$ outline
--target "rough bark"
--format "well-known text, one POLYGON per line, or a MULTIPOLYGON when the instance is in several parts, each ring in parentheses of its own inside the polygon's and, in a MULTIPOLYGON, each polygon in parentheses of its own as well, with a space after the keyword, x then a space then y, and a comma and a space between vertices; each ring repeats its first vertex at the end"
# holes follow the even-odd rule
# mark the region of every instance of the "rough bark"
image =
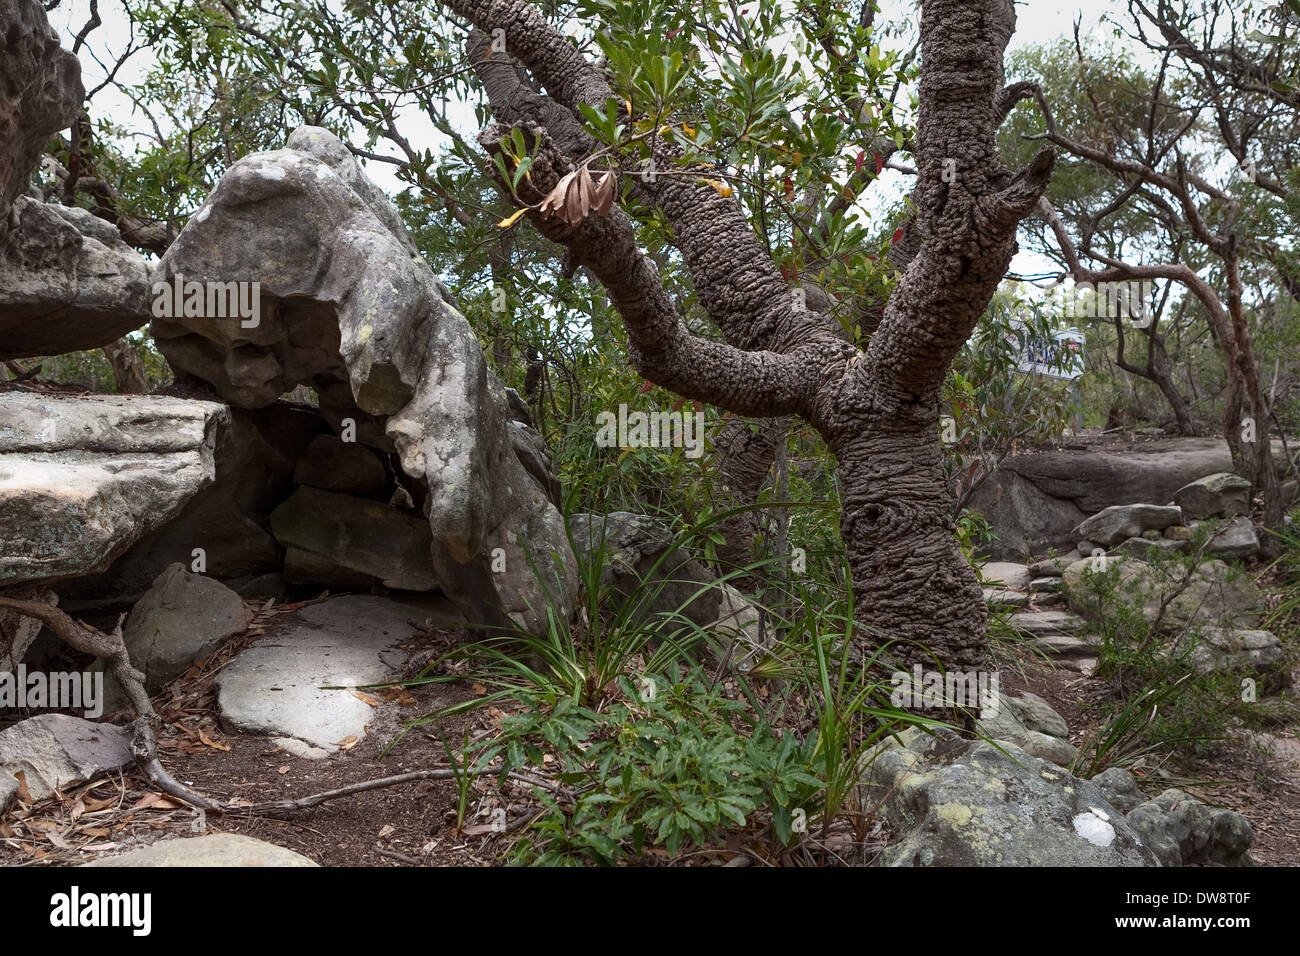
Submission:
MULTIPOLYGON (((739 204, 688 176, 660 176, 635 188, 665 215, 703 306, 724 335, 721 344, 690 333, 660 281, 657 270, 637 246, 633 222, 617 205, 605 219, 593 214, 574 226, 540 213, 539 202, 578 161, 567 124, 552 138, 538 108, 521 112, 513 99, 479 140, 492 153, 512 125, 539 144, 520 194, 538 231, 562 245, 605 286, 628 331, 630 359, 646 378, 668 389, 745 416, 798 415, 818 430, 838 459, 843 490, 842 528, 853 579, 859 645, 863 656, 883 647, 892 661, 970 670, 987 667, 985 611, 976 577, 955 543, 939 439, 939 392, 948 367, 986 307, 1014 253, 1017 222, 1035 208, 1050 175, 1053 153, 1044 149, 1026 169, 1014 175, 997 161, 993 134, 1006 109, 1002 56, 1016 22, 1010 0, 925 0, 921 16, 922 62, 917 144, 916 255, 910 260, 865 353, 835 334, 825 316, 802 309, 749 227, 739 204), (943 172, 955 162, 958 178, 946 183, 943 172)), ((523 0, 446 0, 447 5, 482 31, 504 28, 507 49, 557 104, 573 112, 581 102, 603 105, 611 91, 599 72, 523 0)), ((671 169, 672 151, 661 143, 658 166, 671 169)))
POLYGON ((117 392, 124 394, 146 394, 148 390, 147 379, 142 361, 127 339, 122 338, 103 346, 102 350, 109 361, 113 371, 117 392))

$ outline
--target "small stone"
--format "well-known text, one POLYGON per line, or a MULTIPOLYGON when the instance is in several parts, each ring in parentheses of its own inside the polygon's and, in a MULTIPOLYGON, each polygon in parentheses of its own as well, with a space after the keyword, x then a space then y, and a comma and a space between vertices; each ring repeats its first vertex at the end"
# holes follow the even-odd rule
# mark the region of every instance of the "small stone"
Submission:
POLYGON ((1165 538, 1172 540, 1183 541, 1191 541, 1193 534, 1192 528, 1186 525, 1174 525, 1165 529, 1163 533, 1165 538))
POLYGON ((1079 560, 1083 555, 1075 550, 1062 555, 1043 559, 1029 566, 1030 578, 1053 577, 1060 577, 1063 573, 1065 568, 1075 561, 1079 560))
POLYGON ((985 602, 989 607, 1018 608, 1024 608, 1029 602, 1028 593, 1007 588, 983 587, 982 590, 985 602))
POLYGON ((1029 585, 1031 577, 1031 571, 1025 565, 1011 562, 988 562, 979 569, 983 581, 992 585, 999 585, 1005 589, 1022 590, 1029 585))

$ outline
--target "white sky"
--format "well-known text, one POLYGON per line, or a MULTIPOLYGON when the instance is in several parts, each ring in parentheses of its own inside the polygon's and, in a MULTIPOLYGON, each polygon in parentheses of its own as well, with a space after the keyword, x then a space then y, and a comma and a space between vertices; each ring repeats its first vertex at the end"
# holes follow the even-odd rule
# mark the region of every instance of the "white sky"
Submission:
MULTIPOLYGON (((1045 42, 1070 33, 1075 17, 1082 17, 1085 30, 1107 15, 1124 15, 1123 0, 1093 0, 1089 2, 1058 2, 1054 0, 1017 0, 1017 29, 1010 48, 1045 42)), ((80 51, 84 80, 88 89, 98 85, 105 75, 105 68, 127 44, 129 31, 121 0, 100 0, 99 8, 103 22, 80 51)), ((148 122, 125 96, 111 87, 100 92, 94 99, 95 114, 129 128, 148 129, 148 122)), ((68 49, 89 15, 89 0, 64 0, 48 16, 68 49)), ((873 208, 895 201, 907 189, 907 177, 888 169, 867 200, 873 208)), ((403 130, 417 148, 434 147, 441 137, 421 116, 409 115, 403 130)), ((917 16, 916 4, 910 0, 881 0, 882 10, 877 22, 905 22, 917 16)), ((394 174, 394 167, 384 163, 363 163, 370 177, 391 194, 404 188, 394 174)), ((127 86, 139 83, 151 64, 147 50, 132 58, 118 73, 118 79, 127 86)), ((1021 252, 1012 263, 1011 270, 1027 275, 1054 268, 1041 258, 1021 252)), ((465 118, 467 128, 475 121, 467 107, 465 118)), ((381 140, 376 151, 385 152, 386 144, 381 140)))

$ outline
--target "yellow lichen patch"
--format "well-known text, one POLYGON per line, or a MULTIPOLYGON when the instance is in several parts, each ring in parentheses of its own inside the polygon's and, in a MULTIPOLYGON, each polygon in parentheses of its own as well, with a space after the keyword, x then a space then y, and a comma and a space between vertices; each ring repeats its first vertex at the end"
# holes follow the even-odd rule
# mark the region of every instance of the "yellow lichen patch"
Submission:
POLYGON ((935 811, 938 818, 953 827, 961 827, 970 822, 972 815, 972 810, 966 805, 955 803, 949 803, 938 806, 935 811))
POLYGON ((361 327, 358 334, 359 339, 363 344, 368 340, 374 330, 371 325, 368 324, 361 327))

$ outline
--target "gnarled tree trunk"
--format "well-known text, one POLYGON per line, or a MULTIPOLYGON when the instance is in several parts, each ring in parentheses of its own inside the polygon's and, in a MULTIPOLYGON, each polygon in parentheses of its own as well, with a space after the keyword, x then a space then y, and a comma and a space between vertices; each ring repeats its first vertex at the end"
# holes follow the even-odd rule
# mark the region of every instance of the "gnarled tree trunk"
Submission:
MULTIPOLYGON (((634 184, 642 198, 656 205, 668 221, 701 303, 724 335, 721 343, 693 335, 682 321, 653 264, 637 246, 634 222, 616 206, 606 218, 591 213, 575 224, 541 213, 540 202, 564 175, 581 165, 595 149, 574 115, 580 102, 602 108, 612 93, 603 75, 524 0, 444 0, 483 33, 504 29, 506 52, 538 85, 531 88, 495 54, 490 65, 470 57, 486 83, 497 122, 479 136, 484 149, 496 154, 511 126, 522 129, 527 143, 537 142, 529 177, 518 185, 534 226, 563 246, 606 287, 628 330, 630 360, 646 378, 674 392, 748 417, 799 416, 819 431, 839 462, 843 497, 842 531, 852 572, 858 642, 864 655, 890 641, 888 657, 899 665, 975 669, 988 667, 984 607, 976 577, 955 542, 939 438, 939 394, 947 369, 988 304, 1014 253, 1018 221, 1036 207, 1050 173, 1054 154, 1046 149, 1018 175, 1000 166, 994 147, 994 131, 1023 85, 1004 89, 1002 56, 1016 22, 1011 0, 925 0, 921 18, 922 46, 914 228, 919 243, 864 352, 841 338, 823 315, 806 310, 761 248, 737 203, 691 177, 661 176, 634 184)), ((657 144, 656 166, 672 168, 672 146, 657 144)))

